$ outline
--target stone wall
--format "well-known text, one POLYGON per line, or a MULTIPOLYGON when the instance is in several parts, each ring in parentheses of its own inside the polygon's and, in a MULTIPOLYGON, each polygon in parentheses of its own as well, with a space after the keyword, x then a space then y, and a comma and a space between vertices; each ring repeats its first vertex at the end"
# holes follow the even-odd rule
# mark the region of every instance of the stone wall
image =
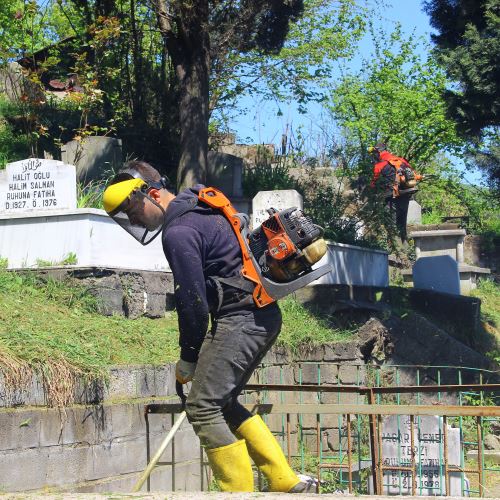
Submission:
MULTIPOLYGON (((326 386, 351 385, 364 385, 366 381, 366 369, 357 341, 353 341, 326 345, 314 348, 303 348, 293 353, 286 349, 278 347, 273 348, 264 359, 262 368, 257 369, 249 383, 262 384, 281 384, 297 386, 304 384, 320 384, 326 386)), ((256 391, 248 391, 244 401, 248 403, 305 404, 331 404, 365 403, 365 398, 356 394, 342 393, 324 393, 320 395, 315 392, 280 392, 276 391, 263 394, 256 391)), ((300 454, 301 441, 305 449, 314 454, 317 448, 317 415, 301 415, 291 414, 289 418, 290 426, 290 450, 293 455, 300 454)), ((341 436, 340 430, 345 422, 345 418, 334 415, 321 415, 320 436, 322 449, 337 453, 341 445, 345 451, 346 444, 345 437, 341 436)), ((279 436, 284 436, 285 428, 285 416, 281 414, 272 414, 265 417, 266 422, 272 431, 279 436)))
POLYGON ((159 318, 164 317, 166 311, 174 309, 174 300, 173 277, 170 272, 117 269, 93 267, 68 268, 62 267, 48 267, 35 270, 17 270, 17 272, 35 273, 42 279, 50 278, 58 280, 73 280, 86 287, 99 301, 100 312, 105 315, 120 314, 132 319, 142 316, 153 318, 159 318))
POLYGON ((500 241, 498 237, 489 242, 486 242, 485 237, 478 235, 466 235, 464 245, 464 253, 465 261, 471 265, 489 268, 495 273, 500 272, 500 250, 499 243, 500 241))
MULTIPOLYGON (((19 491, 129 492, 147 465, 144 406, 143 402, 135 403, 66 408, 63 412, 44 408, 16 409, 0 412, 0 491, 12 492, 19 491)), ((190 425, 186 421, 175 436, 175 491, 200 491, 201 473, 198 457, 199 443, 190 425)), ((170 415, 149 417, 151 449, 156 451, 171 426, 170 415)), ((165 465, 155 470, 151 478, 151 490, 172 491, 171 466, 165 465)), ((163 460, 169 460, 169 449, 163 460)))
MULTIPOLYGON (((86 387, 81 385, 76 394, 76 405, 62 410, 43 407, 46 399, 40 382, 36 379, 25 390, 14 393, 6 391, 2 380, 0 379, 0 417, 0 491, 31 491, 46 490, 84 492, 129 492, 146 466, 146 426, 144 404, 156 402, 179 402, 175 392, 174 365, 161 367, 117 367, 111 369, 108 385, 96 384, 86 387)), ((185 421, 176 435, 175 444, 175 490, 199 491, 201 482, 201 472, 199 458, 199 442, 189 424, 185 421)), ((149 415, 151 454, 158 448, 172 424, 171 415, 149 415)), ((173 490, 171 465, 164 465, 156 469, 151 479, 151 490, 173 490)), ((163 457, 164 462, 171 460, 171 446, 163 457)), ((206 487, 207 478, 205 473, 203 480, 206 487)))

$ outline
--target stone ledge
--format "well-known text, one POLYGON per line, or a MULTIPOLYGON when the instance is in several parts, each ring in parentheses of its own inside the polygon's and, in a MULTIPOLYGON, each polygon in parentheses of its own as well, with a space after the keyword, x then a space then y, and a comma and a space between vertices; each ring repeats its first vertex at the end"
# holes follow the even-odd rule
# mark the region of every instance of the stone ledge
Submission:
MULTIPOLYGON (((109 378, 108 383, 102 380, 87 384, 80 380, 75 387, 74 396, 74 404, 104 404, 115 400, 148 398, 155 397, 166 397, 175 395, 175 364, 169 364, 161 366, 141 365, 137 366, 118 366, 109 368, 109 378)), ((0 408, 16 406, 46 406, 47 402, 42 383, 35 375, 27 387, 12 391, 6 390, 2 376, 0 373, 0 408)))
MULTIPOLYGON (((470 273, 487 274, 491 274, 491 270, 487 268, 483 268, 475 266, 464 264, 460 264, 459 262, 458 267, 459 274, 460 273, 470 273)), ((403 269, 400 271, 403 276, 412 276, 413 271, 411 270, 413 269, 403 269)))
POLYGON ((463 229, 439 229, 441 230, 419 231, 410 232, 408 236, 411 238, 441 237, 454 236, 465 236, 467 232, 463 229))

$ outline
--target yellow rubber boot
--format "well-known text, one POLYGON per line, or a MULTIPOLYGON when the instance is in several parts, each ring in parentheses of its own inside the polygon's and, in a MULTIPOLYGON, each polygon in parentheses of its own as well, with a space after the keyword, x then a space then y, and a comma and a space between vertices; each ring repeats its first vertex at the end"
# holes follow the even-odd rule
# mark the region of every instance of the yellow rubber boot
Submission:
POLYGON ((279 444, 265 423, 259 415, 255 415, 248 419, 237 429, 236 436, 245 439, 250 456, 256 465, 261 471, 267 479, 270 491, 275 492, 288 492, 298 484, 300 480, 289 465, 283 453, 279 444))
POLYGON ((249 454, 244 440, 240 440, 236 442, 222 447, 205 450, 212 470, 216 480, 221 490, 225 492, 254 492, 254 479, 249 454))

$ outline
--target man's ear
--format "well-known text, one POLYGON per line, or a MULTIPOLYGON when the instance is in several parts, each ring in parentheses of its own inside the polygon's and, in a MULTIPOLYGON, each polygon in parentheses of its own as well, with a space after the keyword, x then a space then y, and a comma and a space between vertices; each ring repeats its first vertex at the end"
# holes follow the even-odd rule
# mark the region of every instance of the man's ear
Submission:
POLYGON ((161 198, 160 190, 159 190, 155 188, 151 188, 148 193, 149 196, 155 201, 159 203, 159 202, 161 198))

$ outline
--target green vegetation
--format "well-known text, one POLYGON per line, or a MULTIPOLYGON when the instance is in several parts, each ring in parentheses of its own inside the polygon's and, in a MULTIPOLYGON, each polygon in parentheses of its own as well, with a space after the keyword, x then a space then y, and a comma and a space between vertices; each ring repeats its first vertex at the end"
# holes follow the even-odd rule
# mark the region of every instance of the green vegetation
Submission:
POLYGON ((102 194, 105 188, 106 183, 105 179, 101 181, 91 181, 87 183, 78 182, 77 187, 77 208, 96 208, 103 209, 102 198, 102 194))
POLYGON ((490 280, 481 280, 478 284, 477 289, 472 291, 471 295, 481 298, 481 307, 483 319, 489 323, 500 332, 500 285, 490 280))
POLYGON ((78 258, 74 252, 69 252, 64 258, 59 261, 50 261, 42 259, 36 259, 37 267, 50 267, 57 266, 76 265, 78 262, 78 258))
POLYGON ((494 282, 489 280, 481 280, 478 285, 477 289, 472 291, 471 295, 481 299, 481 318, 484 337, 490 339, 490 351, 486 353, 493 360, 500 364, 500 286, 494 282))
POLYGON ((311 311, 292 298, 288 297, 279 302, 283 315, 283 325, 282 330, 277 342, 280 345, 286 346, 294 350, 299 347, 321 345, 327 343, 344 341, 350 338, 355 331, 354 322, 346 321, 342 321, 338 314, 335 318, 324 315, 320 315, 315 311, 311 311))
POLYGON ((98 303, 84 288, 50 280, 40 284, 31 274, 22 275, 0 270, 0 299, 2 306, 0 313, 0 367, 8 383, 14 388, 28 382, 33 372, 41 376, 52 403, 62 405, 71 401, 73 387, 78 375, 89 380, 106 377, 108 366, 118 364, 149 364, 158 365, 175 360, 177 356, 177 322, 174 314, 168 314, 165 318, 158 320, 142 318, 133 321, 120 317, 105 317, 98 314, 98 303))
MULTIPOLYGON (((46 388, 51 404, 62 405, 71 403, 76 377, 82 377, 89 381, 97 379, 105 379, 110 365, 141 364, 160 365, 175 361, 178 355, 178 338, 177 317, 174 312, 170 312, 160 319, 139 318, 133 321, 120 316, 106 317, 98 313, 99 303, 83 287, 67 282, 59 282, 51 279, 41 282, 31 274, 18 274, 0 269, 0 369, 10 387, 18 387, 29 382, 33 373, 40 375, 46 388)), ((292 299, 282 301, 284 328, 278 342, 294 349, 300 344, 313 345, 346 339, 350 334, 349 329, 334 325, 326 319, 318 319, 292 299)))
POLYGON ((2 113, 2 99, 0 99, 0 169, 4 169, 7 163, 16 161, 25 158, 29 155, 29 151, 26 139, 23 135, 20 135, 15 132, 2 113))

